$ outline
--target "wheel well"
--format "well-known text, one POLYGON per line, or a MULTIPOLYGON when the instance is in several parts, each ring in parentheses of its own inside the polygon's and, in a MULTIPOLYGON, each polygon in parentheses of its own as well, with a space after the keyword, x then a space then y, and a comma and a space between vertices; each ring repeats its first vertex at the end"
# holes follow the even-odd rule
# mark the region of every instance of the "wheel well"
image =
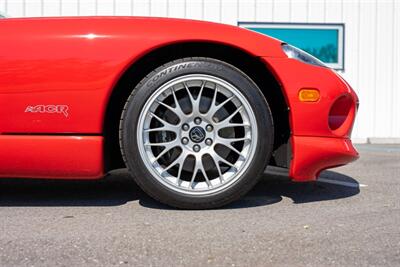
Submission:
POLYGON ((138 83, 150 72, 161 65, 173 60, 186 57, 208 57, 224 61, 236 67, 245 73, 258 85, 268 102, 272 112, 275 129, 274 152, 270 164, 284 167, 288 167, 288 163, 290 159, 290 147, 288 143, 290 132, 288 109, 281 87, 275 78, 263 63, 257 58, 239 49, 224 45, 212 43, 191 42, 170 45, 159 48, 147 54, 132 64, 122 76, 116 85, 110 97, 106 112, 104 126, 105 148, 105 171, 125 167, 119 147, 119 124, 122 111, 126 101, 131 92, 138 83))

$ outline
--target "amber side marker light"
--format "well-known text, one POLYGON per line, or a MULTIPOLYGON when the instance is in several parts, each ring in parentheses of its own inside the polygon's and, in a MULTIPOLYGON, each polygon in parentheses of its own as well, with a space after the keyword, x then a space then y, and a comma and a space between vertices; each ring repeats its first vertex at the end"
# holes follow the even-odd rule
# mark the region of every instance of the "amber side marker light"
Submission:
POLYGON ((317 102, 320 98, 320 94, 319 90, 310 88, 304 88, 299 91, 299 100, 302 102, 317 102))

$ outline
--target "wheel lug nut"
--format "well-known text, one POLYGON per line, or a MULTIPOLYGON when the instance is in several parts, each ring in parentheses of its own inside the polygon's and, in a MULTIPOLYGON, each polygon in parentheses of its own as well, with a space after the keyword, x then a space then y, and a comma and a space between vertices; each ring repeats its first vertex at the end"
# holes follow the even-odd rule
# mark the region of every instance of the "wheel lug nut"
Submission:
POLYGON ((209 125, 206 126, 206 131, 211 132, 213 130, 213 126, 209 124, 209 125))
POLYGON ((195 124, 199 125, 199 123, 200 125, 202 121, 201 118, 197 117, 194 119, 195 124))
POLYGON ((211 146, 213 142, 212 139, 208 138, 205 140, 206 145, 210 146, 210 144, 211 146))
POLYGON ((182 125, 182 129, 185 131, 188 131, 190 127, 189 126, 189 125, 185 123, 185 124, 182 125))
POLYGON ((181 138, 183 139, 181 140, 184 145, 188 144, 189 141, 188 138, 184 137, 185 138, 181 138))
POLYGON ((200 150, 200 146, 199 145, 195 145, 194 144, 193 149, 195 152, 199 152, 200 150))

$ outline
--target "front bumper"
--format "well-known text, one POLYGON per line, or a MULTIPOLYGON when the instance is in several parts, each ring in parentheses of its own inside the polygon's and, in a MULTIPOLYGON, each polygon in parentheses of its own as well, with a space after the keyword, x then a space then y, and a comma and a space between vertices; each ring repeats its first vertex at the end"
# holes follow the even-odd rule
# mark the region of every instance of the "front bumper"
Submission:
POLYGON ((322 170, 347 164, 359 158, 359 154, 353 146, 350 139, 342 138, 319 137, 303 136, 292 136, 293 157, 291 163, 289 174, 290 177, 297 181, 306 181, 315 180, 322 170))
POLYGON ((350 140, 352 129, 356 114, 358 102, 358 97, 346 81, 342 79, 339 75, 330 69, 306 64, 293 59, 285 58, 269 58, 263 57, 264 62, 274 75, 280 84, 290 111, 289 116, 291 135, 290 139, 291 151, 289 174, 294 181, 310 181, 315 180, 320 172, 325 169, 350 163, 359 157, 350 140), (320 90, 320 99, 316 102, 303 102, 299 100, 299 90, 303 88, 310 88, 320 90))

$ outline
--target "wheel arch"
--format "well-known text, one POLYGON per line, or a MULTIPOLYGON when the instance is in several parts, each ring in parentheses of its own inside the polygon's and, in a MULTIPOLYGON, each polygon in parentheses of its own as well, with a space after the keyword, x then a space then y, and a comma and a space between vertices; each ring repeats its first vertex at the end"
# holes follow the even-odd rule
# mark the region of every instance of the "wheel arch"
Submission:
POLYGON ((288 167, 290 159, 290 146, 288 145, 290 134, 289 114, 285 94, 278 81, 272 73, 261 59, 239 48, 225 44, 200 41, 202 42, 181 42, 158 47, 146 53, 142 56, 131 63, 117 81, 109 97, 104 117, 103 134, 105 139, 104 146, 104 155, 105 171, 107 172, 114 169, 126 167, 119 148, 119 123, 121 114, 126 101, 134 87, 150 72, 161 65, 173 60, 186 57, 209 57, 229 63, 239 69, 247 75, 258 85, 269 104, 272 112, 275 129, 274 152, 270 164, 279 166, 288 167))

